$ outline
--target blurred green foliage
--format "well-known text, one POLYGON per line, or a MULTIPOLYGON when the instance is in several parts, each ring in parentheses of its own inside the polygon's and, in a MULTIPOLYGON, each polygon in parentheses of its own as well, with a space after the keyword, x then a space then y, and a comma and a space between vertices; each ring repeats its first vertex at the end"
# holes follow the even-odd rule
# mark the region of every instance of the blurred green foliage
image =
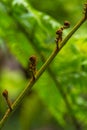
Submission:
MULTIPOLYGON (((82 7, 83 1, 75 0, 73 2, 68 0, 64 1, 56 0, 52 2, 51 0, 41 1, 27 0, 27 2, 23 0, 12 0, 12 2, 9 0, 1 0, 0 3, 0 63, 0 74, 1 72, 0 79, 0 119, 7 108, 6 104, 1 94, 4 89, 8 89, 10 98, 14 101, 25 86, 28 80, 26 79, 24 74, 22 68, 26 69, 28 65, 28 60, 31 55, 35 54, 38 58, 37 70, 40 68, 51 53, 55 47, 55 30, 61 26, 60 21, 63 25, 63 21, 67 19, 71 21, 71 26, 81 17, 82 13, 82 7), (8 55, 12 55, 15 60, 16 64, 20 65, 21 67, 15 69, 11 69, 6 63, 8 63, 3 59, 10 59, 8 55)), ((50 71, 48 70, 42 75, 33 88, 30 95, 26 96, 25 98, 17 111, 7 123, 3 130, 15 130, 14 125, 18 126, 16 130, 20 130, 37 129, 41 128, 45 129, 49 127, 48 125, 54 129, 73 130, 76 124, 73 124, 71 115, 76 118, 78 124, 78 128, 82 127, 82 130, 87 130, 87 118, 86 120, 87 113, 86 109, 87 109, 87 53, 87 34, 86 36, 87 31, 84 26, 80 28, 77 32, 71 39, 67 45, 65 46, 54 60, 50 66, 50 71), (66 97, 67 97, 69 104, 72 109, 69 109, 72 111, 68 111, 66 101, 66 97), (63 95, 60 90, 60 86, 65 94, 65 100, 63 95), (50 125, 53 124, 53 126, 50 125)), ((67 29, 63 37, 68 33, 67 29)))

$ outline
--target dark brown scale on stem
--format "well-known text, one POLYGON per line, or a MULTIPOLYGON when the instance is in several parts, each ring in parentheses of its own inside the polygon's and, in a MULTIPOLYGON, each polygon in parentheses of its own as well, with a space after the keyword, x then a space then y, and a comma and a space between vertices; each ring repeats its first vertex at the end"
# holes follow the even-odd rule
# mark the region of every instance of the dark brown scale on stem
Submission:
POLYGON ((29 70, 32 74, 34 80, 35 80, 36 68, 37 60, 36 56, 32 55, 34 56, 31 56, 29 59, 30 63, 29 66, 29 70))
POLYGON ((83 12, 85 16, 85 19, 87 19, 87 3, 85 3, 84 6, 84 12, 83 12))
POLYGON ((62 40, 63 28, 62 26, 61 28, 56 31, 56 38, 55 42, 56 40, 57 49, 59 49, 59 42, 63 41, 62 40))

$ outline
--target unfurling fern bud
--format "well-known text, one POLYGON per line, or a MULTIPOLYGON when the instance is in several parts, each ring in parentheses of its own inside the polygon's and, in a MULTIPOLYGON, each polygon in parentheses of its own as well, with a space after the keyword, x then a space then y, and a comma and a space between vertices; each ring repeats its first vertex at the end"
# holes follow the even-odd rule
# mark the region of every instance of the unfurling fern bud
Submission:
POLYGON ((9 99, 8 95, 8 91, 5 89, 2 94, 5 99, 10 110, 12 111, 11 101, 9 99))
POLYGON ((64 29, 71 27, 70 26, 70 22, 69 21, 65 21, 64 24, 64 29))
POLYGON ((36 56, 32 55, 29 59, 28 67, 27 71, 28 69, 28 74, 31 79, 32 76, 34 80, 35 79, 36 69, 37 60, 36 56))
POLYGON ((57 49, 59 49, 60 44, 61 40, 62 42, 63 30, 69 28, 70 26, 70 22, 66 21, 65 21, 63 26, 56 31, 56 38, 55 42, 56 40, 57 49))
POLYGON ((61 28, 56 31, 56 41, 55 39, 57 46, 58 49, 58 43, 62 41, 63 28, 62 26, 61 28))

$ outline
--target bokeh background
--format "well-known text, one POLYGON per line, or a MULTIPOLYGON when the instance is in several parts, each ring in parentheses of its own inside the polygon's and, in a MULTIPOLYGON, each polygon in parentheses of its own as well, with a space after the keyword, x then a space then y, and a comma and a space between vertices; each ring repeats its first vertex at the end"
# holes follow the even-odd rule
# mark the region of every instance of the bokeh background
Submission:
MULTIPOLYGON (((3 90, 6 89, 8 90, 10 101, 14 102, 15 100, 25 87, 30 78, 29 73, 27 70, 29 62, 29 57, 36 54, 37 60, 37 72, 45 61, 50 55, 54 49, 56 45, 55 46, 56 31, 59 27, 63 26, 65 20, 70 20, 71 28, 64 31, 63 38, 66 36, 73 27, 83 16, 83 8, 84 0, 72 0, 74 1, 66 0, 33 0, 0 0, 0 120, 4 114, 8 107, 2 95, 3 90)), ((37 82, 34 86, 31 91, 23 100, 18 108, 6 123, 2 130, 63 130, 87 130, 87 23, 84 23, 68 42, 67 44, 56 57, 51 64, 37 82)))

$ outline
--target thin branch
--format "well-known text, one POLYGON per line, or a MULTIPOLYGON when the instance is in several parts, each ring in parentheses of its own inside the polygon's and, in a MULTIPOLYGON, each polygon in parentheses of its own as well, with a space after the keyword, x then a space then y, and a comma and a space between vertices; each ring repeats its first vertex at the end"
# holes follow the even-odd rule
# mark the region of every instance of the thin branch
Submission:
POLYGON ((13 111, 10 111, 10 109, 8 109, 3 117, 0 122, 0 128, 2 128, 9 116, 14 112, 21 102, 22 100, 25 96, 31 89, 39 78, 47 68, 49 65, 60 51, 62 48, 72 36, 76 31, 86 20, 86 19, 84 16, 80 21, 80 22, 76 24, 76 25, 66 37, 61 43, 61 45, 60 49, 55 48, 55 49, 46 61, 37 73, 36 76, 35 80, 31 79, 25 88, 17 98, 12 105, 12 107, 13 111))

